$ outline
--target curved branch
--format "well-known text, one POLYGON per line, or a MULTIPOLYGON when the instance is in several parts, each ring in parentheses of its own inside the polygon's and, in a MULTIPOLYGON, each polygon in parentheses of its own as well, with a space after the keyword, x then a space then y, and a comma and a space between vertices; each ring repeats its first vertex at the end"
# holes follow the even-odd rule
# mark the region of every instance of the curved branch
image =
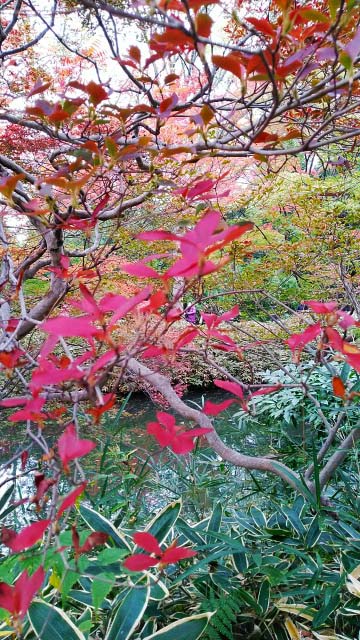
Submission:
POLYGON ((330 458, 322 470, 319 479, 320 483, 320 487, 323 488, 331 478, 334 474, 337 469, 341 464, 350 451, 354 449, 356 443, 360 438, 360 428, 358 427, 351 431, 351 432, 345 439, 334 454, 330 458))
MULTIPOLYGON (((190 407, 178 397, 169 380, 161 374, 154 372, 134 358, 130 358, 125 364, 126 368, 139 377, 149 382, 167 401, 173 410, 177 412, 184 417, 195 422, 201 427, 211 429, 211 432, 205 435, 205 437, 212 448, 222 459, 236 466, 249 470, 256 470, 273 474, 279 477, 294 489, 299 490, 299 486, 301 482, 300 478, 297 474, 284 464, 277 461, 274 465, 274 461, 266 456, 260 457, 251 456, 240 453, 229 447, 224 443, 216 432, 209 417, 200 411, 190 407)), ((308 490, 312 490, 312 486, 309 483, 308 490)))

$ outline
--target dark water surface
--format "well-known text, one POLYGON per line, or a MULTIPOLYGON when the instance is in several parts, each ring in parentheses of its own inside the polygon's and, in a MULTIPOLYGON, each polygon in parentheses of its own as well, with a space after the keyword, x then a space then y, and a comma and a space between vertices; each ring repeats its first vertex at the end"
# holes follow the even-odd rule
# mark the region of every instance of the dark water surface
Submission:
MULTIPOLYGON (((122 509, 129 519, 154 512, 172 500, 182 497, 188 511, 195 517, 203 517, 215 500, 221 499, 224 504, 247 500, 254 492, 254 484, 244 470, 227 465, 207 446, 204 438, 200 439, 193 455, 177 456, 167 449, 162 449, 146 431, 147 422, 156 420, 156 411, 159 410, 146 395, 134 394, 121 402, 111 416, 107 415, 101 424, 90 431, 83 429, 82 436, 96 440, 98 445, 94 452, 82 460, 82 464, 91 483, 89 487, 95 502, 110 511, 117 512, 122 509)), ((268 451, 268 439, 264 433, 255 433, 243 424, 240 430, 236 414, 241 407, 235 404, 216 418, 215 426, 219 434, 226 442, 241 451, 255 455, 268 451)), ((0 418, 0 462, 4 465, 11 455, 24 441, 24 425, 14 424, 0 418)), ((219 403, 227 396, 220 390, 212 389, 201 392, 189 394, 183 399, 192 406, 200 409, 206 399, 219 403)), ((31 474, 17 481, 16 500, 34 494, 33 478, 31 474)), ((19 465, 12 464, 0 478, 0 484, 6 477, 18 475, 19 465)), ((55 425, 46 431, 49 439, 55 441, 63 430, 55 425)), ((41 466, 35 450, 28 462, 28 467, 35 468, 41 466)), ((9 484, 4 484, 0 489, 0 499, 9 484)), ((179 416, 178 424, 185 424, 179 416)), ((63 487, 66 492, 66 480, 63 487)))

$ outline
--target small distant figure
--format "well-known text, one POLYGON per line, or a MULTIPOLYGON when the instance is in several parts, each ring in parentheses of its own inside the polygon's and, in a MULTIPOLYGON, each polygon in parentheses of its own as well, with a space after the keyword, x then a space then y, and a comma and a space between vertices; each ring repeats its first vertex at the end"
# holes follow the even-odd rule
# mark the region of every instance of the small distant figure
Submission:
POLYGON ((192 303, 188 304, 185 310, 185 317, 186 321, 192 324, 196 324, 197 322, 196 306, 192 303))

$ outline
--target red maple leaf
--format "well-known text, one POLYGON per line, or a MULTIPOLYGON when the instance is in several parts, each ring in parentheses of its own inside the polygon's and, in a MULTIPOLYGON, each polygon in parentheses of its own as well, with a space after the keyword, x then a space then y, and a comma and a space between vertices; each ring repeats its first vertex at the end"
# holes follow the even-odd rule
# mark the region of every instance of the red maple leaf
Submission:
POLYGON ((58 441, 58 451, 65 471, 69 471, 68 463, 72 460, 86 455, 92 451, 96 447, 96 443, 90 440, 78 438, 74 424, 69 424, 58 441))
POLYGON ((169 564, 175 563, 181 560, 195 556, 197 552, 185 547, 178 547, 176 540, 168 547, 164 550, 162 550, 156 538, 148 532, 138 532, 133 535, 133 539, 136 545, 147 551, 150 555, 140 553, 129 556, 124 562, 124 567, 131 571, 142 571, 158 564, 160 569, 169 564))
POLYGON ((173 415, 163 412, 157 412, 156 417, 157 415, 158 422, 151 422, 147 424, 147 432, 155 437, 158 443, 163 447, 169 446, 176 454, 185 454, 193 450, 195 446, 194 438, 206 434, 212 430, 209 428, 196 428, 188 431, 184 431, 183 427, 176 425, 176 421, 173 415))
POLYGON ((75 526, 73 524, 72 529, 72 540, 75 553, 76 557, 83 553, 89 552, 95 547, 103 544, 108 540, 109 536, 107 533, 96 531, 90 534, 82 545, 79 544, 79 536, 75 526))
POLYGON ((57 519, 68 509, 72 507, 75 503, 77 499, 84 492, 87 483, 83 482, 82 484, 77 487, 65 497, 61 504, 57 513, 57 519))
POLYGON ((245 396, 244 391, 241 385, 235 382, 220 380, 213 380, 215 385, 235 395, 237 397, 225 400, 221 403, 217 404, 207 400, 204 405, 204 411, 207 415, 216 416, 234 403, 238 403, 244 411, 248 412, 248 404, 247 404, 252 397, 271 393, 278 390, 281 388, 281 384, 271 386, 263 387, 254 392, 249 393, 245 396))
POLYGON ((320 323, 316 323, 316 324, 308 326, 302 333, 292 334, 286 341, 290 348, 292 352, 298 356, 307 344, 311 342, 321 334, 322 330, 320 323))
POLYGON ((31 524, 23 529, 18 534, 14 531, 10 529, 4 528, 1 531, 1 542, 8 547, 14 552, 20 552, 31 547, 42 538, 44 533, 52 520, 46 519, 48 520, 41 520, 31 524))
POLYGON ((165 272, 164 277, 190 277, 195 275, 202 276, 217 270, 225 263, 223 261, 217 264, 207 259, 207 256, 219 250, 227 244, 238 238, 253 227, 252 223, 247 223, 240 226, 235 225, 224 229, 224 224, 220 212, 216 211, 209 211, 195 226, 193 229, 181 236, 161 230, 146 232, 139 234, 137 238, 147 241, 168 240, 180 242, 180 249, 183 257, 178 260, 165 272))
POLYGON ((17 580, 14 586, 11 586, 4 582, 0 582, 0 606, 10 612, 15 618, 22 619, 28 610, 34 596, 40 588, 44 580, 45 572, 43 568, 39 567, 35 573, 30 578, 27 571, 24 571, 17 580))
MULTIPOLYGON (((46 402, 46 398, 35 396, 37 397, 25 398, 18 398, 18 404, 23 404, 24 407, 12 414, 8 419, 12 422, 16 422, 20 421, 31 420, 37 423, 41 426, 43 425, 44 421, 48 416, 41 411, 46 402)), ((11 406, 10 404, 6 405, 6 401, 2 401, 2 406, 11 406)))

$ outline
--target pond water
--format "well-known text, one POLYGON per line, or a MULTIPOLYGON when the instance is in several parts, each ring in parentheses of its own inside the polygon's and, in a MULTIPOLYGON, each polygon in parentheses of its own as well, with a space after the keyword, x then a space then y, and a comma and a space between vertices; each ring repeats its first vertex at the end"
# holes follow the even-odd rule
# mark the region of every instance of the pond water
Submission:
MULTIPOLYGON (((193 455, 177 456, 167 449, 161 449, 152 436, 146 433, 146 424, 156 419, 157 408, 149 398, 141 394, 134 394, 123 401, 101 424, 85 435, 98 441, 97 449, 82 461, 89 479, 89 493, 94 504, 101 507, 108 515, 115 514, 119 523, 123 518, 131 523, 144 516, 148 517, 169 502, 182 497, 189 515, 199 519, 207 513, 215 501, 220 499, 224 505, 251 501, 257 492, 257 482, 264 482, 264 478, 257 480, 242 470, 226 464, 211 450, 207 448, 205 439, 201 439, 193 455)), ((235 404, 217 417, 215 425, 220 436, 229 444, 240 450, 254 455, 268 452, 269 438, 260 428, 257 432, 243 424, 239 430, 237 415, 240 406, 235 404)), ((24 441, 21 425, 15 425, 3 420, 0 424, 0 463, 5 464, 10 454, 24 441)), ((221 390, 213 389, 187 395, 183 400, 200 409, 206 398, 219 403, 226 397, 221 390)), ((32 474, 19 479, 13 499, 20 499, 34 494, 32 474)), ((0 497, 9 485, 1 485, 3 479, 17 474, 20 468, 13 464, 0 476, 0 497)), ((27 461, 31 468, 40 466, 36 454, 27 461)), ((62 431, 54 425, 50 437, 57 438, 62 431)), ((63 489, 67 491, 66 480, 63 489)))

